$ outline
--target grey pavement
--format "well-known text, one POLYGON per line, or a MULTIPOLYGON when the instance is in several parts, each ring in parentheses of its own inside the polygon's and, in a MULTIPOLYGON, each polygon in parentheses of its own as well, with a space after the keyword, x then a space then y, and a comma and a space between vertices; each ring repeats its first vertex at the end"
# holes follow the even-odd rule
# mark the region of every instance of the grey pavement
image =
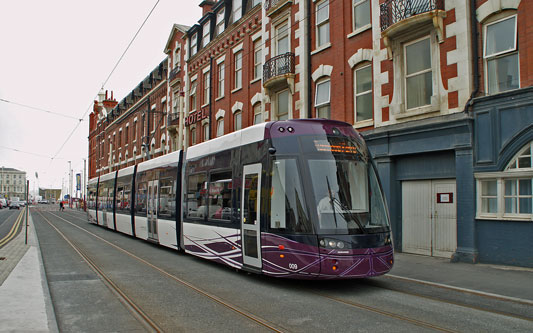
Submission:
MULTIPOLYGON (((59 332, 51 300, 37 237, 34 231, 33 222, 30 214, 28 245, 25 245, 25 236, 23 231, 12 241, 0 250, 0 256, 7 259, 0 261, 0 332, 59 332)), ((533 269, 529 268, 511 267, 481 264, 451 263, 449 259, 430 257, 400 253, 396 253, 394 269, 385 277, 407 281, 415 281, 438 287, 449 288, 500 297, 504 299, 518 300, 533 305, 533 269)))

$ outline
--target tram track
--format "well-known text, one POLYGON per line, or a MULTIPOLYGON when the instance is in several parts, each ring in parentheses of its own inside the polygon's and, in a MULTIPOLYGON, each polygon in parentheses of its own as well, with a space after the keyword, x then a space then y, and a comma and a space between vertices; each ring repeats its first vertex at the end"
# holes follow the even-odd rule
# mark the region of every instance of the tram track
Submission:
MULTIPOLYGON (((267 329, 274 332, 283 332, 287 331, 254 314, 200 288, 191 283, 180 278, 126 250, 79 226, 59 216, 52 212, 47 212, 56 218, 60 219, 76 228, 85 232, 95 238, 149 267, 175 282, 192 290, 218 304, 267 329)), ((150 327, 156 332, 164 332, 161 328, 146 315, 145 311, 137 305, 107 276, 99 266, 63 233, 47 219, 44 215, 39 212, 40 216, 58 232, 65 240, 88 264, 102 279, 119 297, 133 313, 136 318, 140 318, 142 324, 146 327, 150 327)), ((71 215, 69 216, 81 220, 81 218, 71 215)))
MULTIPOLYGON (((423 328, 443 332, 456 332, 456 330, 444 327, 408 316, 358 302, 339 297, 322 292, 313 291, 309 288, 301 288, 304 290, 322 298, 355 308, 411 324, 423 328)), ((477 311, 533 322, 533 319, 526 317, 510 313, 452 301, 441 298, 428 296, 421 293, 409 292, 374 283, 374 281, 368 281, 366 282, 374 287, 389 290, 406 295, 423 298, 435 302, 444 303, 450 305, 462 307, 477 311)), ((228 302, 179 278, 123 249, 111 243, 97 235, 55 214, 51 213, 54 216, 65 221, 79 229, 129 255, 163 274, 177 282, 186 286, 222 305, 227 306, 228 302)), ((232 310, 256 322, 262 321, 261 325, 268 328, 273 331, 279 332, 283 331, 270 323, 248 312, 237 307, 233 306, 232 310)), ((522 301, 498 295, 488 295, 474 292, 475 295, 481 297, 490 297, 497 300, 510 302, 514 301, 523 305, 522 301)), ((69 217, 84 221, 84 219, 74 215, 69 215, 69 217)), ((457 288, 448 287, 457 292, 467 292, 457 288)), ((415 280, 410 282, 417 283, 415 280)))

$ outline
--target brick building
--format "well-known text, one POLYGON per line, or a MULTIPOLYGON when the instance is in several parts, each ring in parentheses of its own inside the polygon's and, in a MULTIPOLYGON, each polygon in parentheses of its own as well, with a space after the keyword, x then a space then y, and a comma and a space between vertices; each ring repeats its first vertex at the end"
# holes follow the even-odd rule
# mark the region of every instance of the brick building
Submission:
MULTIPOLYGON (((450 258, 470 262, 478 261, 533 266, 533 245, 527 240, 533 237, 532 191, 533 109, 528 102, 533 91, 531 32, 527 29, 526 14, 533 5, 524 0, 478 0, 462 1, 440 0, 205 0, 200 3, 204 14, 191 28, 175 25, 165 48, 169 72, 163 97, 154 97, 156 108, 170 110, 166 125, 152 136, 155 155, 181 149, 262 121, 322 117, 348 122, 363 133, 379 170, 389 205, 396 250, 450 258)), ((113 149, 113 133, 119 132, 124 117, 116 110, 111 118, 102 116, 106 101, 105 95, 95 106, 94 118, 106 122, 105 136, 100 137, 101 151, 92 175, 133 164, 146 157, 146 152, 123 159, 125 148, 113 149)), ((140 116, 147 108, 126 104, 122 110, 132 110, 140 116)), ((141 152, 142 132, 137 132, 136 152, 141 152)))

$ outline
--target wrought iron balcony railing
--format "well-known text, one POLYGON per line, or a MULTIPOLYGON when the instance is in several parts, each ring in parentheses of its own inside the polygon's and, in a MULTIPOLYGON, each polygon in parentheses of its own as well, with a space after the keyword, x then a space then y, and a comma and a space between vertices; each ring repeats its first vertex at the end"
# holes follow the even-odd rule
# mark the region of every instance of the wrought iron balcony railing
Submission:
POLYGON ((182 67, 178 66, 173 69, 172 70, 169 74, 169 82, 173 81, 178 75, 180 72, 182 67))
POLYGON ((436 10, 444 10, 444 0, 388 0, 380 5, 380 15, 381 31, 384 31, 392 25, 403 20, 415 15, 436 10))
POLYGON ((264 64, 263 69, 263 82, 267 82, 269 79, 287 74, 295 74, 295 57, 294 53, 287 52, 287 53, 279 55, 270 59, 264 64))
POLYGON ((179 113, 169 113, 167 117, 167 126, 177 125, 179 120, 179 113))

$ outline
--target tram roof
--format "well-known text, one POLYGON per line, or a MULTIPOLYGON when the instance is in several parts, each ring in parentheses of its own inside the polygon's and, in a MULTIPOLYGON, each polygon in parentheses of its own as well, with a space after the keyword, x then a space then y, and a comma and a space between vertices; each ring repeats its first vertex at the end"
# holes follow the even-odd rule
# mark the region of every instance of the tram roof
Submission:
POLYGON ((187 149, 186 159, 191 159, 211 154, 217 152, 237 147, 251 143, 261 141, 265 138, 265 128, 268 123, 260 123, 235 132, 230 133, 220 137, 192 146, 187 149))
POLYGON ((168 165, 175 163, 177 164, 179 161, 180 151, 176 151, 171 153, 167 154, 161 156, 138 164, 137 171, 138 172, 144 171, 150 169, 168 165))

